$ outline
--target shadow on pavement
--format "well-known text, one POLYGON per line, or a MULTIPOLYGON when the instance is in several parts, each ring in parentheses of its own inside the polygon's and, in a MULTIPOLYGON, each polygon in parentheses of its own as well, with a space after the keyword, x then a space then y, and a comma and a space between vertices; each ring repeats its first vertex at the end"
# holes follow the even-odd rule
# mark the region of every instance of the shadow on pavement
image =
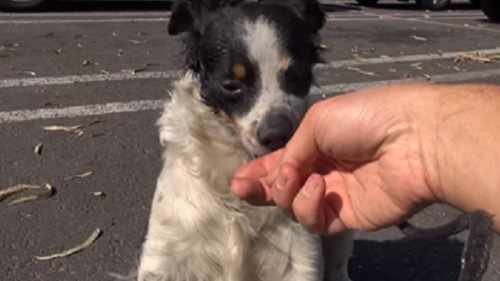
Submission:
POLYGON ((414 280, 437 281, 453 281, 458 280, 461 266, 460 261, 463 247, 463 243, 453 239, 439 240, 415 240, 401 239, 403 240, 381 242, 362 240, 357 240, 355 243, 353 256, 350 261, 349 268, 350 276, 353 281, 369 280, 372 281, 405 281, 414 280))

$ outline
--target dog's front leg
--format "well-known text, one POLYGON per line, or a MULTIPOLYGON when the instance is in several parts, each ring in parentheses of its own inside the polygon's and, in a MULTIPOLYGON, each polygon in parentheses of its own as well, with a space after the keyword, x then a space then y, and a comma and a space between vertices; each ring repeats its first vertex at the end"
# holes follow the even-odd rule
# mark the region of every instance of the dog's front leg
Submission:
POLYGON ((171 186, 181 182, 176 181, 177 177, 169 171, 176 171, 176 169, 166 169, 166 164, 158 179, 154 197, 152 202, 147 233, 142 250, 138 272, 138 281, 184 281, 188 280, 182 270, 179 268, 182 261, 188 259, 191 252, 188 237, 180 224, 181 220, 177 219, 175 211, 178 200, 177 197, 171 194, 171 186))
POLYGON ((353 232, 347 230, 346 232, 338 234, 334 236, 322 237, 322 241, 324 261, 324 281, 350 281, 348 273, 348 262, 351 255, 353 244, 353 232))
POLYGON ((182 280, 172 279, 176 277, 171 275, 176 269, 174 264, 172 264, 170 253, 168 253, 169 243, 167 240, 169 236, 164 236, 162 235, 165 231, 163 226, 158 221, 151 220, 149 225, 148 232, 142 251, 138 273, 138 281, 180 281, 182 280))

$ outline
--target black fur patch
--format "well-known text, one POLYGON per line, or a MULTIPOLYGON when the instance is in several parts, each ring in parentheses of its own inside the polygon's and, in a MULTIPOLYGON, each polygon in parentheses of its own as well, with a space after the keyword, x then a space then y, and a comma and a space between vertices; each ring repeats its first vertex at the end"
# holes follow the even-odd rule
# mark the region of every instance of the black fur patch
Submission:
POLYGON ((175 4, 168 30, 170 34, 175 35, 185 33, 183 54, 187 68, 198 74, 202 82, 202 96, 206 104, 218 111, 222 110, 230 116, 243 115, 252 108, 261 90, 261 80, 259 66, 251 58, 247 52, 247 47, 243 39, 245 22, 254 22, 260 18, 264 18, 271 23, 277 31, 281 47, 289 54, 292 64, 277 77, 283 91, 288 94, 300 96, 306 96, 313 82, 312 69, 315 63, 320 62, 318 43, 318 32, 325 22, 325 17, 317 0, 270 0, 257 2, 202 0, 180 0, 175 4), (236 63, 245 66, 246 74, 243 80, 235 77, 232 68, 236 63))

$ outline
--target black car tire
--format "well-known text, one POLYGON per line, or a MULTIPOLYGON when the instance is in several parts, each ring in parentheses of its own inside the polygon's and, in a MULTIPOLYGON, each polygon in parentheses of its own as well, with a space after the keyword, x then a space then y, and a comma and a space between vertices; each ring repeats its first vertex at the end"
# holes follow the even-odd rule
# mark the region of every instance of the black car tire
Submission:
POLYGON ((424 9, 429 10, 441 10, 445 9, 450 5, 451 1, 452 0, 416 0, 417 4, 418 5, 424 9))
POLYGON ((357 3, 363 6, 375 6, 378 2, 380 0, 356 0, 357 3))
POLYGON ((46 1, 47 0, 0 0, 0 10, 7 11, 23 12, 24 11, 32 11, 36 9, 41 7, 46 1))
POLYGON ((500 22, 500 1, 498 0, 481 0, 480 5, 481 9, 486 16, 492 21, 496 22, 500 22))

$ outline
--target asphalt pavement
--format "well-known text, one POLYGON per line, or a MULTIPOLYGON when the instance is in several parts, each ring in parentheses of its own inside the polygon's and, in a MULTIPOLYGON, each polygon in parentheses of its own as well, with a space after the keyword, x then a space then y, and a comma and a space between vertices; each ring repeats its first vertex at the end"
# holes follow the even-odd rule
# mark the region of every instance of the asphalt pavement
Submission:
MULTIPOLYGON (((5 281, 79 281, 114 280, 107 273, 127 274, 136 264, 146 229, 150 203, 161 164, 161 152, 155 124, 179 65, 179 42, 167 34, 168 6, 164 3, 77 3, 53 5, 42 12, 22 14, 0 13, 0 189, 20 184, 44 185, 49 182, 56 191, 50 198, 8 206, 14 199, 25 194, 18 194, 0 202, 0 280, 5 281), (84 242, 97 228, 103 232, 88 248, 69 256, 47 260, 35 258, 67 250, 84 242), (48 131, 52 126, 58 126, 59 131, 48 131)), ((500 25, 491 24, 480 11, 465 3, 458 3, 449 10, 440 12, 424 12, 409 3, 382 2, 378 8, 361 8, 348 1, 324 1, 328 14, 328 22, 323 32, 327 63, 316 68, 318 86, 312 90, 311 101, 375 85, 408 81, 428 81, 452 83, 473 82, 500 83, 500 63, 493 60, 500 54, 500 25)), ((358 234, 350 267, 351 280, 389 281, 432 280, 457 281, 465 233, 451 239, 417 242, 404 240, 396 229, 390 228, 379 232, 358 234)), ((433 226, 450 220, 458 214, 454 209, 436 204, 413 219, 419 226, 433 226)), ((500 280, 500 244, 496 238, 489 267, 484 281, 500 280)))

